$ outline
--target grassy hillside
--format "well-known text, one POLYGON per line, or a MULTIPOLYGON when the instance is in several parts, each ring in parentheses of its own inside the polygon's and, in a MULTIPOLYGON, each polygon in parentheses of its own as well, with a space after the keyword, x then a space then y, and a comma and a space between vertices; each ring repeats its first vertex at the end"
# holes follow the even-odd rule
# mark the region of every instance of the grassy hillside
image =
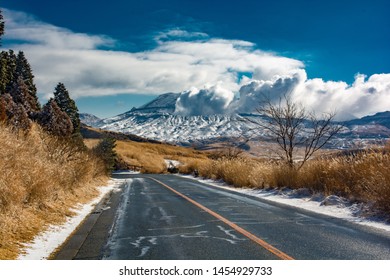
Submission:
POLYGON ((13 259, 20 253, 22 243, 31 241, 34 236, 49 225, 64 222, 67 216, 72 215, 72 207, 79 203, 87 202, 97 195, 96 186, 102 184, 107 180, 103 166, 99 160, 87 151, 83 151, 44 133, 39 126, 33 125, 32 129, 26 134, 16 134, 4 125, 0 125, 0 225, 0 259, 13 259))

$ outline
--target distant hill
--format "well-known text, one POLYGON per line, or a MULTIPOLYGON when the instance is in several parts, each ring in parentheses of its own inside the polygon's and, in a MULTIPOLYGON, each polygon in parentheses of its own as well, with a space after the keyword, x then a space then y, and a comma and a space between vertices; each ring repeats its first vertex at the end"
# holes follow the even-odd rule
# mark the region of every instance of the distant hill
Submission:
POLYGON ((163 143, 160 141, 149 139, 135 135, 131 134, 126 134, 118 132, 104 130, 96 128, 91 127, 84 124, 82 124, 81 127, 81 133, 84 138, 89 139, 95 139, 112 138, 118 140, 129 140, 137 142, 142 142, 160 144, 163 143))
POLYGON ((380 125, 386 127, 390 129, 390 111, 386 111, 384 112, 377 113, 374 115, 370 116, 366 116, 362 118, 349 121, 345 122, 345 125, 349 126, 356 125, 380 125))
POLYGON ((89 125, 87 126, 98 127, 101 123, 102 121, 103 120, 98 117, 92 114, 86 113, 81 113, 79 114, 80 120, 83 124, 89 125))

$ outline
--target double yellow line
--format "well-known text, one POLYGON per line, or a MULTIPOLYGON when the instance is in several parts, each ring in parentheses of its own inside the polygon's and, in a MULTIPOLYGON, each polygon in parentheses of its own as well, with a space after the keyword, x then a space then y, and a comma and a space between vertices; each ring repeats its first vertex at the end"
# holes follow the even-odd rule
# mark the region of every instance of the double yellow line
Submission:
POLYGON ((201 209, 223 222, 238 232, 242 234, 248 238, 264 248, 278 257, 283 260, 293 260, 293 258, 256 236, 234 223, 215 212, 201 204, 181 193, 164 183, 156 179, 149 177, 151 179, 165 187, 174 193, 180 196, 201 209))

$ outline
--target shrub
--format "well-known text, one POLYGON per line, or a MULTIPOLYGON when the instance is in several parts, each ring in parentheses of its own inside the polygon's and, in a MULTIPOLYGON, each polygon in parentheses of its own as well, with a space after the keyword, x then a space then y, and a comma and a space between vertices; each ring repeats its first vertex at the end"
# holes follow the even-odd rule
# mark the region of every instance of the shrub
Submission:
POLYGON ((116 161, 117 155, 114 149, 115 149, 116 145, 116 140, 111 138, 104 138, 92 149, 93 153, 104 162, 105 170, 106 168, 106 173, 109 174, 114 170, 115 163, 116 161))

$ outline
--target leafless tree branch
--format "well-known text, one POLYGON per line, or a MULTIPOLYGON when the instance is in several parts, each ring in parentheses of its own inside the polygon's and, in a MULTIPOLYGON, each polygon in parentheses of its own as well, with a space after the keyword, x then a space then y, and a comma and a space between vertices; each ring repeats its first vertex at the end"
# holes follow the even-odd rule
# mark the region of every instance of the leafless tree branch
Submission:
POLYGON ((300 104, 293 102, 290 94, 285 94, 276 104, 266 97, 257 109, 257 113, 263 117, 261 120, 249 117, 244 118, 245 121, 254 125, 256 129, 267 131, 283 153, 283 158, 290 168, 298 167, 298 171, 313 155, 317 151, 325 146, 340 130, 341 126, 333 124, 335 113, 331 113, 323 114, 321 118, 316 117, 313 113, 307 112, 306 108, 300 104), (304 147, 304 155, 302 161, 296 166, 294 163, 296 156, 297 147, 304 147))

